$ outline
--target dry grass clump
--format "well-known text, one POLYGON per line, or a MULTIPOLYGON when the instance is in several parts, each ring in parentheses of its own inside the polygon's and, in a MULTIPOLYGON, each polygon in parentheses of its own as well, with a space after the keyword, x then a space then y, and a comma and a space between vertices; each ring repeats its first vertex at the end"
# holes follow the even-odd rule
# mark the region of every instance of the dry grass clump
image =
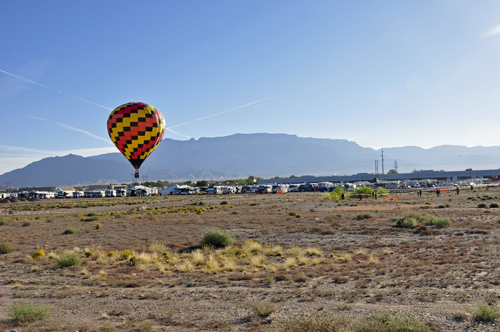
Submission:
POLYGON ((321 257, 323 256, 323 252, 320 249, 316 248, 308 247, 310 248, 306 248, 305 253, 309 256, 314 256, 321 257))
POLYGON ((246 240, 242 247, 243 251, 248 254, 254 254, 262 251, 263 247, 261 243, 255 242, 252 240, 246 240))

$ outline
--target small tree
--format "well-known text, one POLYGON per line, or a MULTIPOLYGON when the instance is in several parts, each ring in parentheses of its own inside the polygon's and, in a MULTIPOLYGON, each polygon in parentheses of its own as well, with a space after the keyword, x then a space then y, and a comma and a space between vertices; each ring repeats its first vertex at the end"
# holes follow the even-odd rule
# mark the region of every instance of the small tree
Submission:
POLYGON ((468 168, 464 171, 473 171, 473 169, 472 168, 468 168))
POLYGON ((196 182, 196 187, 208 187, 208 181, 205 180, 201 180, 196 182))
POLYGON ((398 174, 398 173, 395 169, 391 169, 386 173, 389 174, 398 174))

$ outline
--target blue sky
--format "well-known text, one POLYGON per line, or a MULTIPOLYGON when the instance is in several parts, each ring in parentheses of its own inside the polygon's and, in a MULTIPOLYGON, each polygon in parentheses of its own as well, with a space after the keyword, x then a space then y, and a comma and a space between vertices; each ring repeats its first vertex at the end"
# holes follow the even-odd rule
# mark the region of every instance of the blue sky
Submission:
POLYGON ((415 145, 426 148, 447 144, 478 146, 500 145, 500 132, 495 120, 500 110, 500 1, 301 1, 289 0, 257 1, 21 1, 1 1, 0 41, 0 111, 1 117, 0 174, 49 156, 61 156, 70 153, 88 156, 117 150, 109 140, 106 129, 107 117, 113 108, 131 101, 147 102, 162 112, 170 129, 164 137, 178 139, 224 136, 236 133, 286 133, 306 137, 348 139, 366 147, 376 148, 415 145))

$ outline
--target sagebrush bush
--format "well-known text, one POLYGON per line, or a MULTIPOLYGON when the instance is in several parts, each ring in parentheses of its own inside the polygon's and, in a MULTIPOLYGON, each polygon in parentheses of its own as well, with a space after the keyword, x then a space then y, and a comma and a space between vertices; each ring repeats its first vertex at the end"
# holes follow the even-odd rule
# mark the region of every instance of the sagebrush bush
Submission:
POLYGON ((220 205, 226 205, 229 203, 225 200, 221 202, 220 205))
POLYGON ((9 242, 0 242, 0 255, 3 254, 7 254, 12 252, 16 250, 16 248, 9 242))
POLYGON ((442 218, 436 217, 432 219, 430 224, 441 227, 450 226, 451 224, 451 220, 448 218, 442 218))
POLYGON ((256 300, 257 301, 250 302, 249 305, 252 311, 257 315, 261 317, 266 317, 273 313, 276 309, 272 304, 266 301, 262 301, 256 300))
POLYGON ((443 218, 437 217, 426 213, 408 212, 404 212, 402 218, 398 219, 395 225, 399 227, 410 228, 414 228, 417 224, 422 223, 429 225, 433 225, 441 227, 447 226, 451 225, 451 220, 448 218, 443 218))
POLYGON ((418 223, 418 221, 414 218, 408 217, 404 217, 397 220, 396 225, 397 227, 408 228, 415 228, 418 223))
POLYGON ((206 245, 212 246, 217 248, 229 246, 234 244, 234 240, 232 236, 226 231, 216 228, 211 228, 204 233, 199 243, 203 246, 208 246, 206 245))
POLYGON ((82 264, 84 259, 80 257, 78 253, 70 251, 66 251, 56 257, 56 261, 58 266, 62 268, 67 267, 74 266, 78 266, 82 264))
POLYGON ((492 322, 500 318, 500 309, 494 306, 491 306, 486 303, 478 303, 475 312, 473 313, 473 317, 475 320, 492 322))
POLYGON ((360 214, 356 215, 356 219, 359 220, 372 219, 373 217, 374 216, 368 213, 362 213, 364 214, 360 214))
POLYGON ((407 332, 430 332, 434 330, 430 327, 420 322, 414 317, 409 315, 394 316, 387 312, 381 312, 370 317, 366 319, 354 326, 354 331, 359 332, 407 332))
POLYGON ((491 208, 496 208, 500 207, 499 203, 492 203, 488 206, 491 208))
POLYGON ((73 228, 69 228, 67 229, 62 233, 65 234, 73 234, 78 232, 79 230, 80 229, 73 228))
POLYGON ((477 208, 486 208, 487 206, 487 204, 485 203, 479 203, 477 206, 477 208))
POLYGON ((120 212, 115 212, 114 215, 115 218, 122 218, 123 216, 124 215, 120 212))
POLYGON ((16 305, 13 305, 10 309, 9 315, 14 322, 21 323, 28 323, 40 320, 43 320, 51 316, 51 308, 47 306, 43 306, 35 305, 29 302, 23 301, 16 305))
POLYGON ((25 221, 24 223, 23 221, 22 227, 27 227, 31 225, 31 222, 29 221, 25 221))
POLYGON ((265 278, 265 280, 266 284, 271 285, 275 284, 276 282, 276 278, 271 275, 267 275, 265 278))

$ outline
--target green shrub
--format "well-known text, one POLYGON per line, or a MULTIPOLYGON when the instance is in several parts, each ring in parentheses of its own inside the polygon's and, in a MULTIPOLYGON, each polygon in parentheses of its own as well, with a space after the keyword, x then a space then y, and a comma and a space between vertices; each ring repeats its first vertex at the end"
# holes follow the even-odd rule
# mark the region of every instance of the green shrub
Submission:
POLYGON ((425 205, 432 205, 432 203, 430 202, 425 202, 425 205))
POLYGON ((232 236, 226 231, 216 228, 211 228, 204 233, 199 243, 203 246, 212 246, 217 248, 229 246, 234 244, 234 240, 232 236))
POLYGON ((499 203, 492 203, 488 206, 491 208, 496 208, 500 207, 499 203))
POLYGON ((58 266, 62 268, 67 267, 74 266, 78 266, 82 264, 83 262, 83 258, 82 258, 77 254, 79 253, 66 251, 56 257, 56 261, 58 266))
POLYGON ((73 234, 78 232, 79 230, 80 229, 73 228, 69 228, 67 229, 62 233, 65 234, 73 234))
POLYGON ((266 317, 273 313, 276 310, 274 306, 270 303, 266 301, 262 301, 256 300, 257 301, 250 302, 249 305, 252 311, 257 315, 261 317, 266 317))
POLYGON ((360 214, 356 215, 356 219, 359 220, 372 219, 373 217, 374 216, 368 213, 363 213, 365 214, 360 214))
POLYGON ((300 218, 303 217, 299 214, 296 214, 295 216, 296 218, 300 218))
POLYGON ((28 323, 49 318, 51 315, 51 308, 47 306, 43 306, 35 305, 29 302, 23 302, 23 301, 16 305, 13 305, 10 309, 9 315, 14 322, 21 323, 28 323))
POLYGON ((16 251, 16 249, 11 243, 7 242, 0 242, 0 255, 3 254, 7 254, 16 251))
POLYGON ((477 206, 477 208, 486 208, 487 206, 487 204, 483 203, 479 203, 477 206))
POLYGON ((0 226, 2 226, 8 223, 6 222, 8 221, 3 220, 0 220, 0 226))
POLYGON ((27 227, 31 225, 31 222, 29 221, 25 221, 24 223, 23 221, 22 227, 27 227))
POLYGON ((249 204, 251 205, 249 206, 256 206, 260 204, 258 202, 254 202, 249 204))
POLYGON ((371 188, 366 186, 365 186, 354 189, 354 191, 348 196, 351 198, 358 198, 360 195, 364 197, 368 196, 372 197, 371 196, 374 192, 375 191, 371 188))
POLYGON ((275 284, 276 280, 272 275, 267 275, 265 278, 265 280, 266 284, 271 285, 275 284))
POLYGON ((225 200, 221 202, 220 205, 226 205, 229 203, 225 200))
POLYGON ((497 307, 488 305, 487 303, 478 303, 475 312, 473 313, 473 317, 475 320, 492 322, 500 318, 500 311, 497 307))
POLYGON ((235 210, 231 212, 232 215, 236 215, 240 214, 240 212, 235 210))
POLYGON ((333 191, 329 193, 325 193, 322 198, 324 200, 337 200, 341 199, 342 194, 346 195, 345 194, 345 189, 341 186, 337 186, 333 191))
POLYGON ((92 216, 88 218, 81 218, 81 221, 87 222, 96 221, 100 221, 101 217, 98 215, 94 215, 96 216, 92 216))
POLYGON ((302 332, 306 331, 311 332, 334 332, 349 331, 346 327, 348 324, 344 319, 338 318, 329 314, 321 313, 315 313, 308 316, 305 315, 293 316, 278 321, 277 326, 277 331, 282 332, 302 332))
POLYGON ((406 228, 415 228, 418 223, 416 219, 411 217, 409 218, 401 218, 397 220, 396 225, 397 227, 406 228))
POLYGON ((90 212, 85 215, 89 217, 99 216, 99 213, 95 212, 90 212))
POLYGON ((419 223, 423 223, 429 225, 433 225, 441 227, 447 226, 451 225, 451 220, 448 218, 443 218, 437 217, 426 213, 408 212, 404 212, 402 218, 398 219, 395 226, 406 228, 411 228, 415 227, 419 223))
POLYGON ((430 327, 420 322, 414 317, 409 315, 394 316, 387 312, 381 312, 370 317, 366 319, 354 326, 354 331, 359 332, 429 332, 434 330, 430 327))
POLYGON ((432 219, 430 224, 440 227, 450 226, 451 224, 451 220, 448 218, 442 218, 436 217, 432 219))
POLYGON ((446 208, 446 205, 442 204, 441 204, 437 207, 440 208, 446 208))
POLYGON ((118 219, 123 217, 123 214, 120 212, 116 212, 114 215, 115 218, 118 219))

